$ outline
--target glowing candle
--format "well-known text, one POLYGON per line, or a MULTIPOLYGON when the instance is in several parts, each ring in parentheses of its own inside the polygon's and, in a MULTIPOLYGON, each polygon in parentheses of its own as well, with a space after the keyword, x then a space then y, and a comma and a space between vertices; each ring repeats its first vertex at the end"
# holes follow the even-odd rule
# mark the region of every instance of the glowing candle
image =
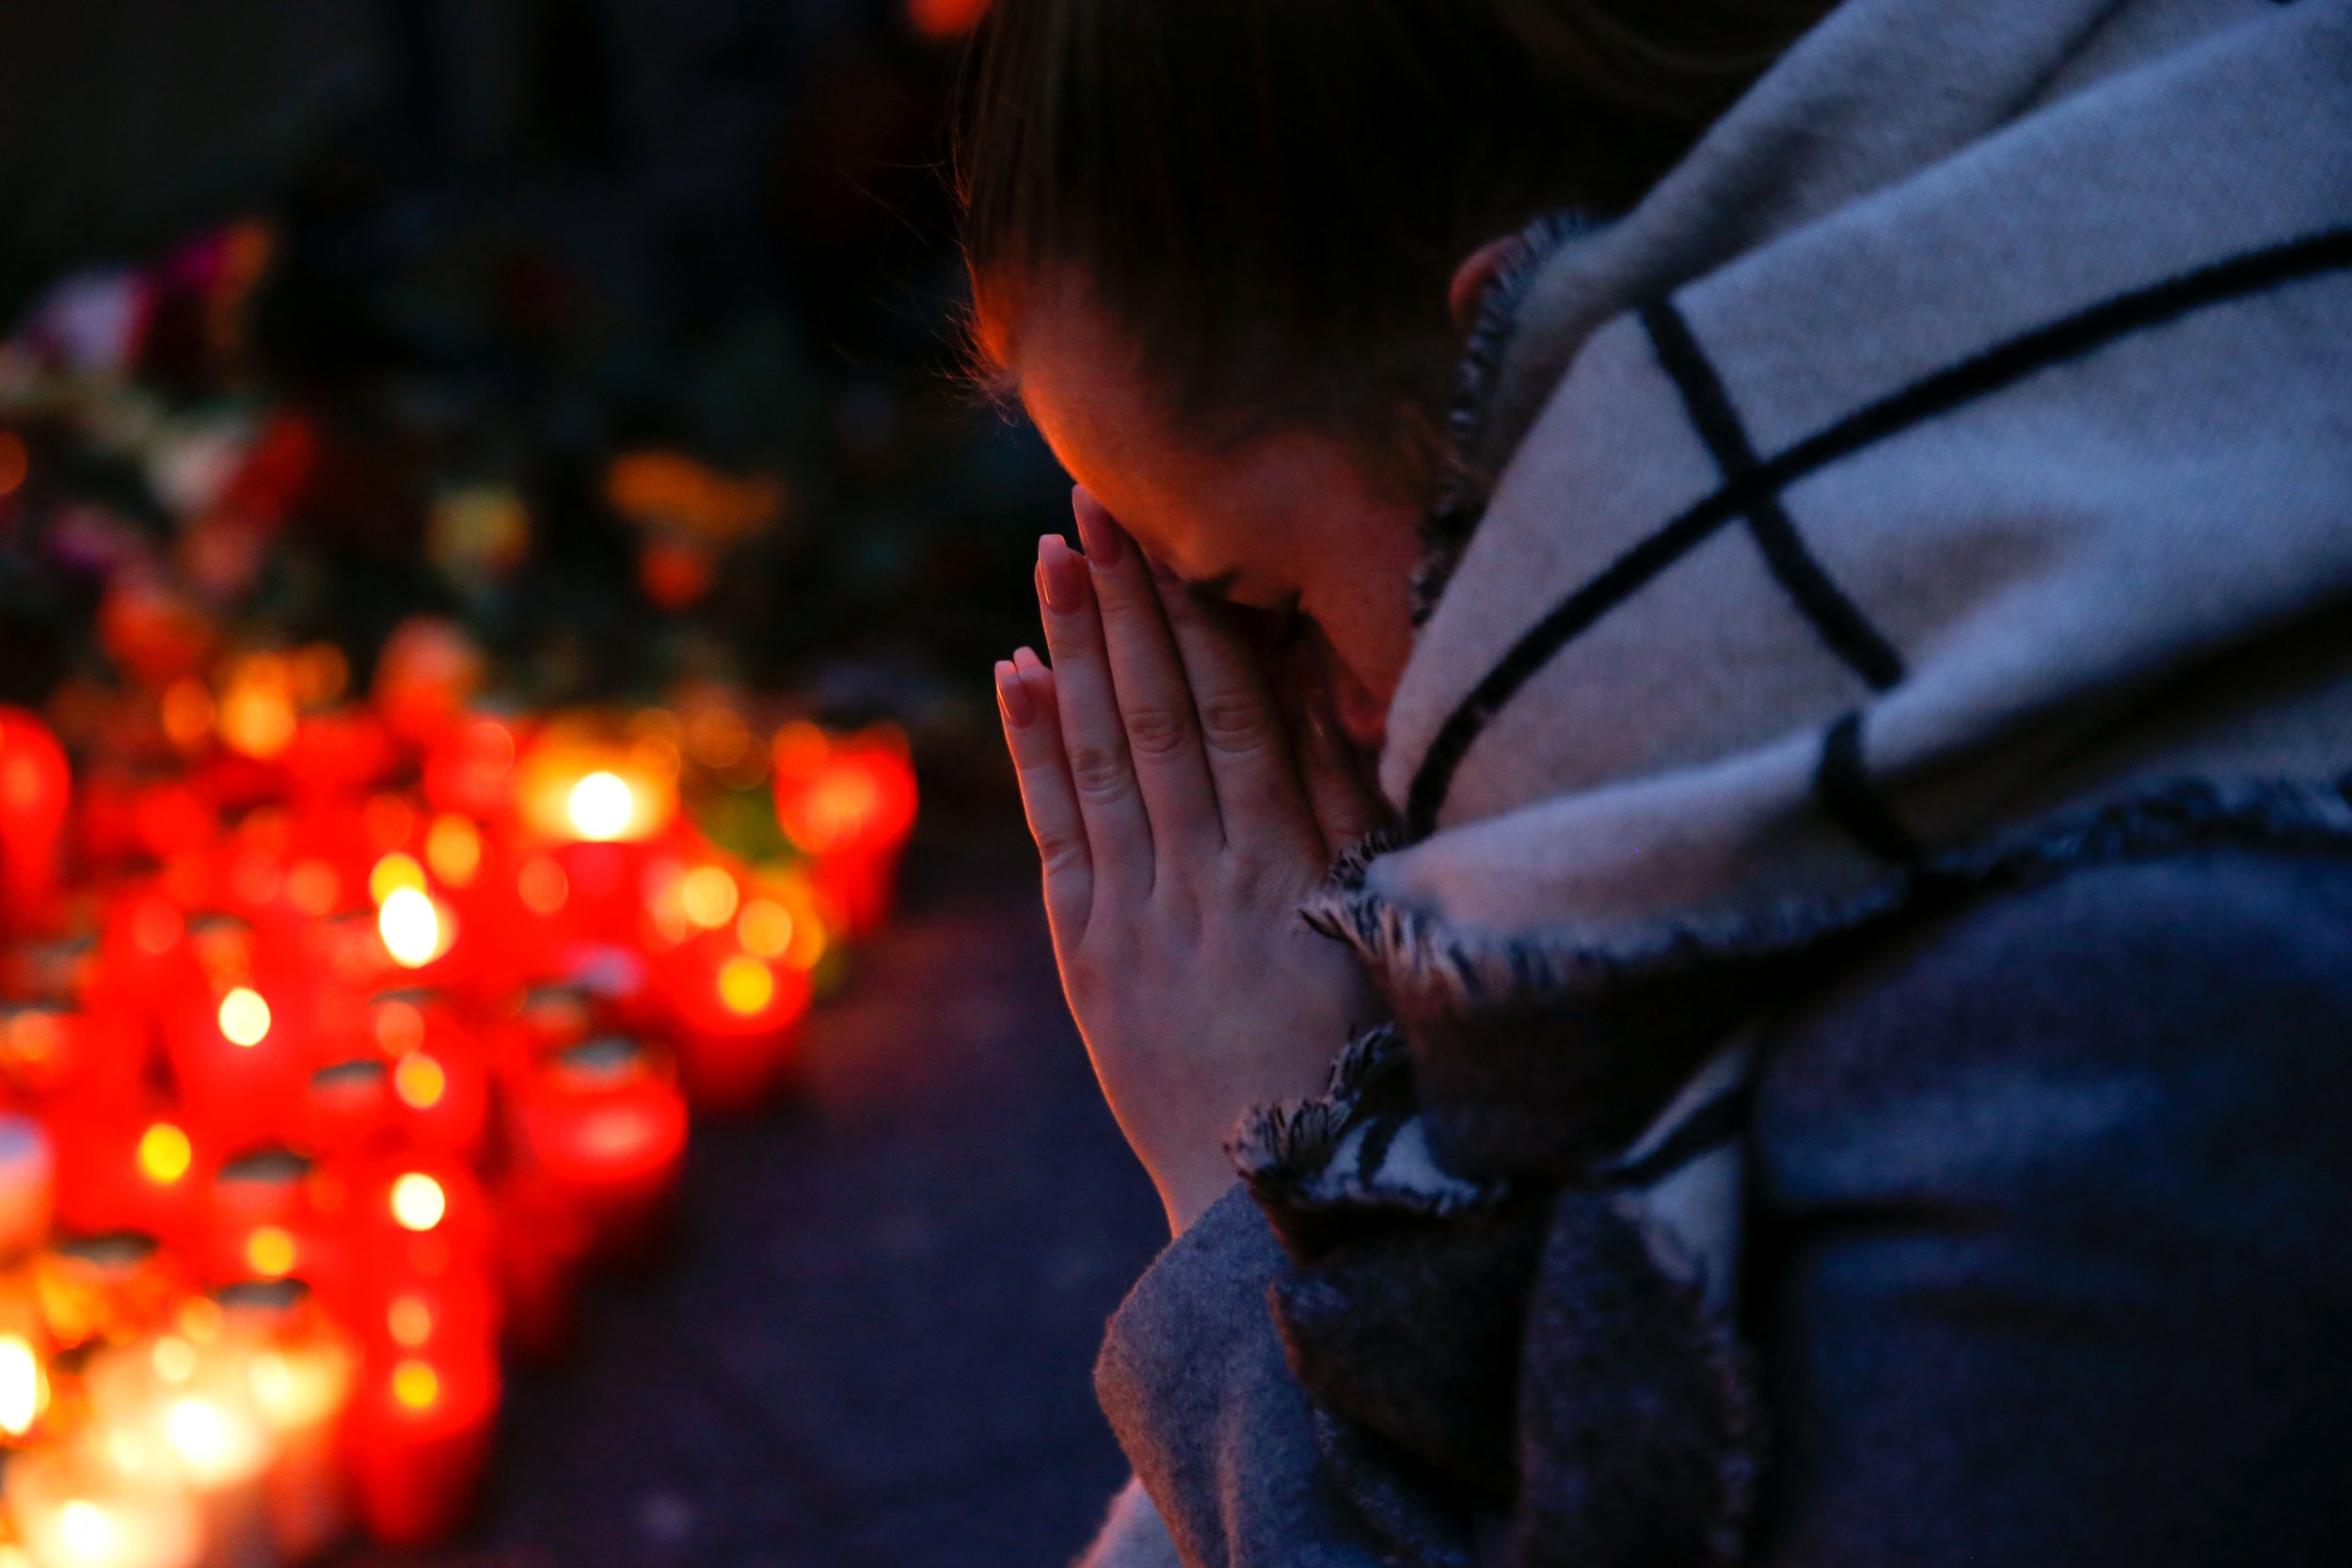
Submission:
POLYGON ((56 1218, 64 1228, 87 1237, 123 1230, 142 1232, 176 1243, 189 1239, 202 1205, 207 1146, 177 1113, 135 1103, 73 1120, 69 1136, 56 1143, 56 1218))
POLYGON ((494 1355, 425 1349, 400 1354, 370 1371, 359 1389, 354 1411, 354 1476, 362 1520, 372 1536, 388 1546, 414 1550, 441 1543, 455 1531, 473 1504, 493 1433, 501 1387, 494 1355))
POLYGON ((55 914, 60 848, 72 794, 71 771, 62 747, 43 721, 21 708, 0 707, 0 918, 15 932, 42 928, 55 914))
POLYGON ((203 1522, 193 1498, 158 1477, 123 1471, 92 1447, 77 1446, 27 1452, 10 1465, 5 1477, 8 1510, 33 1568, 197 1568, 203 1550, 203 1522))
POLYGON ((365 1154, 391 1137, 393 1115, 388 1064, 379 1058, 372 1056, 348 1059, 322 1068, 311 1075, 306 1099, 302 1143, 321 1156, 365 1154))
POLYGON ((134 1231, 116 1231, 64 1239, 36 1260, 35 1276, 43 1320, 59 1347, 72 1350, 91 1343, 120 1345, 149 1334, 164 1323, 193 1287, 183 1261, 151 1236, 134 1231))
POLYGON ((818 882, 840 905, 851 935, 867 934, 886 918, 894 892, 897 861, 917 816, 917 784, 901 734, 887 725, 838 741, 805 722, 787 725, 774 740, 774 788, 779 825, 797 847, 816 860, 818 882))
POLYGON ((298 1281, 229 1287, 219 1295, 231 1335, 252 1345, 245 1367, 252 1403, 276 1442, 277 1455, 262 1484, 271 1534, 281 1556, 293 1561, 308 1561, 338 1543, 351 1528, 352 1508, 339 1444, 340 1424, 352 1398, 359 1360, 350 1338, 319 1311, 298 1281))
POLYGON ((683 1097, 660 1063, 631 1039, 607 1035, 561 1051, 518 1086, 512 1106, 516 1162, 528 1175, 563 1198, 587 1221, 599 1256, 628 1255, 649 1244, 674 1198, 687 1142, 688 1121, 683 1097))
POLYGON ((745 950, 732 930, 720 929, 695 938, 657 960, 656 980, 678 1055, 681 1077, 690 1100, 697 1108, 724 1113, 753 1110, 770 1095, 789 1060, 795 1031, 813 995, 808 974, 782 958, 767 958, 745 950))
POLYGON ((264 1476, 278 1455, 277 1441, 253 1397, 249 1344, 221 1336, 219 1309, 203 1301, 204 1313, 183 1315, 183 1323, 204 1333, 169 1334, 108 1353, 91 1363, 87 1386, 93 1428, 120 1465, 136 1474, 161 1468, 192 1494, 200 1511, 206 1568, 269 1568, 276 1555, 269 1526, 264 1476))

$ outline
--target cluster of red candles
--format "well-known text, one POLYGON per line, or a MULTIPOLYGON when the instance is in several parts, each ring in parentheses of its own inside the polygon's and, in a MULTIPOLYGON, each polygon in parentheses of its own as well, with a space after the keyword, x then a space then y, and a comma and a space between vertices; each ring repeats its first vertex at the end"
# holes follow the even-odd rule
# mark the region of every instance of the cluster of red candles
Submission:
POLYGON ((303 712, 285 681, 248 670, 219 685, 162 694, 182 763, 166 773, 74 776, 54 734, 31 713, 0 708, 0 1445, 9 1449, 0 1560, 46 1568, 255 1568, 310 1560, 359 1528, 396 1547, 432 1544, 462 1523, 483 1470, 501 1401, 501 1357, 558 1352, 585 1271, 644 1255, 675 1197, 691 1111, 755 1105, 778 1083, 827 947, 882 921, 915 806, 913 775, 896 734, 785 725, 759 768, 793 858, 756 867, 721 852, 681 808, 681 747, 661 722, 532 721, 454 706, 420 721, 375 706, 303 712))

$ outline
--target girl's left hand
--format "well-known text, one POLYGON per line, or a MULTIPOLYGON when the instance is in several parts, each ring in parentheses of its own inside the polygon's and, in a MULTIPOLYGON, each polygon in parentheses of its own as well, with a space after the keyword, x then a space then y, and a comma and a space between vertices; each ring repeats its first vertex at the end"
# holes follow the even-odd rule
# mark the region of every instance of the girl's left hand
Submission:
POLYGON ((1181 1231, 1233 1180, 1222 1148, 1239 1116, 1251 1105, 1320 1092, 1335 1052, 1378 1011, 1354 955, 1307 927, 1296 909, 1326 874, 1332 851, 1377 825, 1381 809, 1360 784, 1322 694, 1306 694, 1307 733, 1295 746, 1256 656, 1232 612, 1200 598, 1152 565, 1083 488, 1074 497, 1084 558, 1051 534, 1041 542, 1039 582, 1052 670, 1026 649, 994 668, 999 700, 1028 819, 1043 861, 1045 899, 1065 991, 1109 1104, 1181 1231))

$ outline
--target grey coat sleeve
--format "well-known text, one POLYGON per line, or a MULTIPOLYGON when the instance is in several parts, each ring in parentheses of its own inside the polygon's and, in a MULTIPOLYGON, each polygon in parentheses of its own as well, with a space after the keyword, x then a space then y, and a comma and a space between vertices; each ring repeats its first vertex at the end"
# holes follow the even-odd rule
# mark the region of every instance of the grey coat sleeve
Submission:
POLYGON ((2352 860, 2228 849, 2099 870, 1981 904, 1857 973, 1791 1032, 1759 1086, 1756 1172, 1762 1198, 1751 1291, 1773 1440, 1764 1560, 1779 1568, 1948 1568, 1994 1562, 2135 1568, 2352 1562, 2352 860))
POLYGON ((1163 1517, 1186 1568, 1370 1568, 1381 1560, 1359 1521, 1321 1474, 1311 1403, 1288 1367, 1269 1307, 1267 1290, 1287 1264, 1263 1213, 1238 1185, 1164 1251, 1114 1316, 1094 1374, 1098 1397, 1144 1488, 1163 1517))

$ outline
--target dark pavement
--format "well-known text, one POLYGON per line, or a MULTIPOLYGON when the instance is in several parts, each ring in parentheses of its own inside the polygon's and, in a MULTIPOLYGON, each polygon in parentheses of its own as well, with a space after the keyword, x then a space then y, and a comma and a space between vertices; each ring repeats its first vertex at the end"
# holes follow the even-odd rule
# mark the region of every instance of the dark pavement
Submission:
POLYGON ((977 840, 930 828, 910 860, 903 910, 893 927, 864 949, 846 990, 817 1009, 806 1035, 803 1095, 753 1124, 696 1123, 681 1254, 640 1281, 597 1286, 574 1360, 516 1377, 491 1497, 473 1537, 432 1560, 453 1568, 596 1568, 601 1565, 774 1568, 1062 1568, 1084 1544, 1125 1469, 1090 1393, 1089 1370, 1104 1319, 1167 1234, 1157 1203, 1104 1107, 1057 992, 1027 845, 997 830, 977 840))

